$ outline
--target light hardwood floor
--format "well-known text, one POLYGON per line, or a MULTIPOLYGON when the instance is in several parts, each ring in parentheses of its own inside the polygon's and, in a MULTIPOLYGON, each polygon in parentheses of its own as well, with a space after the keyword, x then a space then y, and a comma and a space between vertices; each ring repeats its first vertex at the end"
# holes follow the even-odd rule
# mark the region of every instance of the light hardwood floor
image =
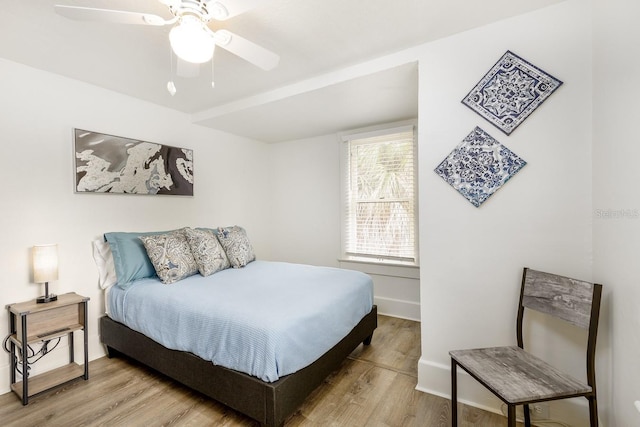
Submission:
MULTIPOLYGON (((23 407, 14 393, 0 395, 0 424, 6 426, 258 426, 256 422, 139 364, 124 358, 109 359, 105 357, 90 362, 90 377, 88 381, 78 380, 31 398, 29 405, 23 407)), ((309 397, 296 413, 287 420, 286 427, 303 426, 398 426, 450 426, 450 401, 415 390, 417 379, 417 364, 420 353, 420 323, 379 315, 379 324, 370 346, 357 348, 337 371, 331 375, 309 397)), ((498 415, 459 405, 460 426, 494 427, 506 425, 506 419, 498 415)))

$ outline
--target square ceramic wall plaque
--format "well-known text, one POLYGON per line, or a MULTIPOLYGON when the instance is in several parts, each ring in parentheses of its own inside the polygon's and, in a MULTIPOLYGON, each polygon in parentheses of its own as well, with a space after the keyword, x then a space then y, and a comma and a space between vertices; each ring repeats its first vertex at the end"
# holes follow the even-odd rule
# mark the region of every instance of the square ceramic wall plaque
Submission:
POLYGON ((544 71, 511 52, 507 51, 464 98, 462 102, 508 135, 517 127, 560 86, 562 82, 544 71))
POLYGON ((500 188, 524 166, 526 162, 479 127, 476 127, 438 166, 434 171, 476 207, 478 207, 500 188))

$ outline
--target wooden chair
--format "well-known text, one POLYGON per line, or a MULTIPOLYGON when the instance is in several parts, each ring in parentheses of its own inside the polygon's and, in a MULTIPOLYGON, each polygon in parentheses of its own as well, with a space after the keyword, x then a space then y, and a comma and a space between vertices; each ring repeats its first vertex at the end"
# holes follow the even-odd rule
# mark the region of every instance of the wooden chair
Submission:
POLYGON ((524 405, 525 426, 530 427, 529 405, 534 403, 582 396, 588 399, 589 405, 591 427, 598 426, 595 374, 595 351, 602 286, 525 268, 523 274, 517 321, 517 346, 500 347, 450 351, 451 360, 452 402, 452 426, 457 427, 457 365, 463 369, 500 399, 507 405, 508 427, 516 427, 516 405, 524 405), (588 331, 586 356, 587 380, 586 384, 564 373, 523 349, 523 320, 525 308, 538 311, 564 320, 588 331))

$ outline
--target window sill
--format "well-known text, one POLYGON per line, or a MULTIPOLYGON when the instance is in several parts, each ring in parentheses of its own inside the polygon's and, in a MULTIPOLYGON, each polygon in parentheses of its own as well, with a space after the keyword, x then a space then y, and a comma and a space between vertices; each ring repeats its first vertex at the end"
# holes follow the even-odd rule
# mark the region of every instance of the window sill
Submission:
POLYGON ((342 258, 338 260, 340 267, 359 271, 370 274, 395 277, 399 277, 419 280, 420 276, 420 267, 416 265, 388 262, 380 262, 356 260, 342 258))

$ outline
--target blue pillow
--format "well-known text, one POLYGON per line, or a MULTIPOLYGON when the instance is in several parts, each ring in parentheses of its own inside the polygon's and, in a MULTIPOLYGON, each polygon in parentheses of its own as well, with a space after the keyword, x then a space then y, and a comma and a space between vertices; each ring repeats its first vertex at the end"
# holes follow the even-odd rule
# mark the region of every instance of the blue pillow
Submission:
POLYGON ((113 256, 117 280, 117 285, 124 288, 132 282, 139 279, 156 276, 156 272, 152 263, 148 256, 142 241, 138 238, 141 236, 154 235, 166 233, 166 231, 159 231, 157 232, 110 232, 104 234, 104 238, 110 245, 113 256))

